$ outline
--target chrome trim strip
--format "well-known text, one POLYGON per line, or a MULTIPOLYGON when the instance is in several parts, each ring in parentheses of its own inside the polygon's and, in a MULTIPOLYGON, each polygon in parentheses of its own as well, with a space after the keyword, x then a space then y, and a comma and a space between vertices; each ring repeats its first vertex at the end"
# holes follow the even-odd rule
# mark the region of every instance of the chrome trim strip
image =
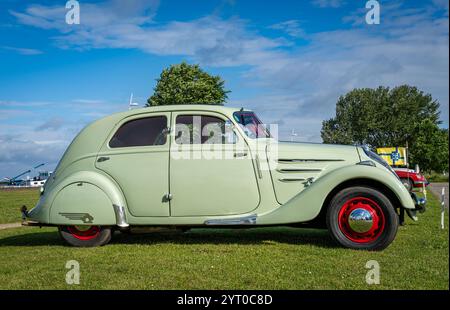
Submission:
POLYGON ((125 209, 123 206, 119 206, 115 204, 113 204, 113 208, 115 213, 116 218, 116 222, 117 226, 124 228, 129 227, 129 225, 126 220, 126 216, 125 209))
POLYGON ((418 184, 423 185, 421 184, 426 184, 429 182, 427 181, 413 181, 414 184, 418 184))
POLYGON ((358 161, 357 165, 363 165, 375 167, 376 166, 374 162, 370 160, 367 160, 359 162, 358 161))
POLYGON ((277 169, 278 172, 283 173, 288 173, 305 172, 319 172, 323 170, 319 168, 309 168, 311 169, 305 168, 298 169, 296 168, 286 168, 284 169, 277 169))
POLYGON ((281 163, 285 163, 306 162, 335 162, 346 161, 342 159, 278 159, 278 162, 281 163))
POLYGON ((296 182, 303 181, 307 180, 304 178, 280 178, 282 179, 277 179, 282 182, 288 182, 286 183, 292 182, 296 182))
POLYGON ((262 173, 260 165, 259 156, 257 155, 256 154, 255 159, 256 165, 258 176, 261 180, 262 178, 262 173))
POLYGON ((208 220, 203 223, 206 225, 252 225, 256 224, 257 215, 256 214, 248 216, 239 218, 223 219, 216 219, 208 220))

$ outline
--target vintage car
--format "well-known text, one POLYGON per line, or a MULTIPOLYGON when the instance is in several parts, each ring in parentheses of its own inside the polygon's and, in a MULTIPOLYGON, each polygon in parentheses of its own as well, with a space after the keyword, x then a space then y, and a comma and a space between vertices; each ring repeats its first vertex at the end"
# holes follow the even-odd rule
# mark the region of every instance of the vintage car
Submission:
POLYGON ((411 191, 415 188, 421 188, 425 187, 429 185, 429 183, 425 177, 425 176, 415 170, 406 168, 394 167, 393 169, 398 176, 401 180, 405 187, 410 191, 411 191))
POLYGON ((367 148, 359 146, 329 145, 310 143, 292 143, 278 142, 252 111, 213 105, 171 105, 136 109, 111 115, 90 124, 79 133, 67 149, 53 174, 46 182, 37 205, 27 213, 28 225, 59 227, 60 235, 70 244, 76 246, 98 246, 108 243, 114 230, 126 232, 134 228, 153 227, 169 227, 183 229, 198 227, 243 228, 278 225, 328 228, 333 239, 342 246, 355 249, 378 250, 386 248, 394 239, 398 228, 400 211, 415 211, 419 207, 388 164, 367 148))

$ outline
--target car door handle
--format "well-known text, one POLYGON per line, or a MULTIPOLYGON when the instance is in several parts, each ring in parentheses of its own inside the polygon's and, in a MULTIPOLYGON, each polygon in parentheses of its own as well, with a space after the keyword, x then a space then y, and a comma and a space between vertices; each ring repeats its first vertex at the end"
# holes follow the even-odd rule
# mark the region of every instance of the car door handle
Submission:
POLYGON ((234 157, 243 157, 247 156, 247 152, 242 152, 238 153, 234 153, 234 157))
POLYGON ((109 157, 99 157, 97 160, 97 162, 102 162, 106 161, 110 159, 109 157))

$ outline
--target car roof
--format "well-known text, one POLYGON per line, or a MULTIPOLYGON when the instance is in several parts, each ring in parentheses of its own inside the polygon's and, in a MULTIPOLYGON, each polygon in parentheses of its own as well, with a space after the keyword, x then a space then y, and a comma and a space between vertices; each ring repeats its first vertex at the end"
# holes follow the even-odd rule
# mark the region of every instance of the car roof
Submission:
MULTIPOLYGON (((166 105, 137 108, 121 112, 116 113, 110 116, 117 116, 124 117, 136 115, 144 113, 153 112, 172 112, 189 110, 192 111, 202 111, 219 112, 230 115, 235 112, 240 110, 242 108, 234 107, 226 107, 222 105, 204 104, 176 104, 172 105, 166 105)), ((251 111, 247 109, 243 109, 243 111, 251 111)))

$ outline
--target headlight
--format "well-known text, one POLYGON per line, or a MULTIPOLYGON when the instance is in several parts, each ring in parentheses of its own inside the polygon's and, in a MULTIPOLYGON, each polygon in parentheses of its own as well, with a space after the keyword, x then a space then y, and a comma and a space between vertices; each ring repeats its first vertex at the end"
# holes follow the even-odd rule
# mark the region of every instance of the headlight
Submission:
POLYGON ((390 171, 390 172, 394 174, 397 179, 400 180, 400 179, 398 176, 389 164, 380 156, 374 152, 370 150, 371 149, 367 146, 363 146, 363 149, 366 155, 371 159, 380 164, 390 171))

